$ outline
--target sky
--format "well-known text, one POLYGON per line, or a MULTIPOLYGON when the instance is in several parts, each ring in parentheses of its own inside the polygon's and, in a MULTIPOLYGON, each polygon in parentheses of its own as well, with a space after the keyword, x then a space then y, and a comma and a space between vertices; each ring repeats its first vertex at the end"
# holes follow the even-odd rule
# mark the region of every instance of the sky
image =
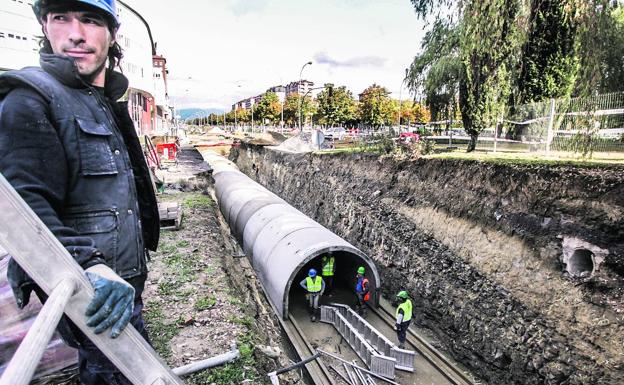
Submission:
POLYGON ((409 0, 183 0, 163 2, 150 0, 125 0, 124 2, 141 14, 149 23, 159 54, 166 57, 169 71, 169 94, 177 108, 191 107, 229 109, 236 101, 265 92, 270 87, 298 80, 302 66, 310 60, 314 63, 304 68, 303 78, 314 82, 316 87, 330 82, 337 86, 346 86, 355 97, 374 82, 391 90, 393 98, 408 98, 409 93, 402 83, 406 69, 420 49, 420 42, 424 34, 424 23, 417 18, 409 0))

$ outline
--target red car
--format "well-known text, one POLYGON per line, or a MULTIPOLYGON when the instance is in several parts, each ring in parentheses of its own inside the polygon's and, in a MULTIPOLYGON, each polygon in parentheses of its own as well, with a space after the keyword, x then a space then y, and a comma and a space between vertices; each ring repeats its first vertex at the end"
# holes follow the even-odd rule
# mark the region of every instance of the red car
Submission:
POLYGON ((404 132, 399 135, 399 136, 397 140, 399 143, 417 143, 420 139, 420 138, 419 134, 411 132, 404 132))

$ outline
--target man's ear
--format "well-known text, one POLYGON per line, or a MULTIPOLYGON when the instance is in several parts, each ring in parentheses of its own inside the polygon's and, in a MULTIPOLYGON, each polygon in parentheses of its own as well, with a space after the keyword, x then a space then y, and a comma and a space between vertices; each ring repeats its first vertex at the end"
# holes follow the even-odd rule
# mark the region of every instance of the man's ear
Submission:
POLYGON ((41 19, 41 21, 42 31, 45 37, 48 38, 47 23, 47 16, 43 16, 41 19))
POLYGON ((113 47, 116 41, 117 31, 118 33, 118 28, 115 28, 111 30, 111 41, 109 45, 109 47, 113 47))

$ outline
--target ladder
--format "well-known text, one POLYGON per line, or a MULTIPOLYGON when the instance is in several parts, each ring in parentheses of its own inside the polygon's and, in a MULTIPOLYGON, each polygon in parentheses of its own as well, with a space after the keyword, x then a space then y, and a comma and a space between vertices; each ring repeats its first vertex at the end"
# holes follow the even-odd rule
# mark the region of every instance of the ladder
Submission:
POLYGON ((371 325, 352 309, 347 305, 335 303, 328 304, 336 309, 339 313, 344 316, 349 323, 363 336, 365 340, 371 344, 379 353, 396 359, 396 369, 413 372, 414 370, 415 351, 400 348, 397 346, 371 325))
POLYGON ((85 310, 93 295, 93 290, 82 269, 40 219, 21 198, 4 177, 0 173, 0 212, 2 216, 0 223, 0 244, 17 262, 49 297, 31 328, 0 379, 0 385, 28 385, 45 349, 61 317, 65 313, 80 329, 134 385, 180 385, 184 383, 165 363, 153 349, 131 325, 127 326, 118 338, 112 339, 105 333, 97 335, 86 324, 85 310))
POLYGON ((321 322, 331 323, 338 331, 372 372, 387 378, 395 379, 395 371, 396 359, 378 353, 365 339, 359 332, 340 312, 337 307, 325 306, 321 306, 321 322))

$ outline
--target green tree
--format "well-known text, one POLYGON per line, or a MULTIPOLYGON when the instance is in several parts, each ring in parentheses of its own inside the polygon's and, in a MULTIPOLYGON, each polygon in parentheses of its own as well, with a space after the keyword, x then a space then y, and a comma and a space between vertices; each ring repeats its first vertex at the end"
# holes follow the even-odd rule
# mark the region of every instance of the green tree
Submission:
POLYGON ((353 98, 351 91, 347 90, 345 86, 337 87, 337 88, 330 84, 327 84, 325 89, 318 94, 316 98, 317 104, 316 118, 318 123, 329 126, 342 125, 355 119, 357 113, 355 100, 353 98))
POLYGON ((258 104, 254 109, 254 113, 258 120, 263 121, 267 121, 274 124, 280 121, 281 115, 281 104, 278 97, 276 93, 272 92, 266 92, 263 96, 258 104))
POLYGON ((445 7, 452 12, 438 12, 438 20, 449 24, 458 19, 460 72, 459 81, 459 102, 464 128, 471 138, 467 151, 474 151, 480 132, 493 123, 511 92, 512 77, 509 69, 515 68, 519 55, 515 54, 522 42, 521 24, 523 5, 522 0, 479 0, 471 1, 461 0, 457 3, 450 0, 411 0, 418 15, 425 18, 441 6, 445 7))
POLYGON ((604 20, 604 28, 601 28, 602 33, 593 42, 599 46, 598 59, 601 64, 598 68, 600 72, 598 88, 601 93, 624 91, 624 7, 621 5, 615 7, 609 12, 609 16, 604 20))
POLYGON ((579 67, 579 61, 576 52, 576 24, 573 19, 573 10, 570 6, 570 0, 532 0, 529 22, 530 30, 522 51, 521 68, 518 81, 518 86, 520 99, 518 104, 523 104, 546 99, 568 96, 572 93, 579 67))
MULTIPOLYGON (((300 95, 293 93, 288 95, 287 94, 284 104, 284 117, 285 123, 291 126, 298 126, 299 118, 299 103, 301 99, 300 95)), ((301 106, 302 113, 302 117, 306 117, 312 115, 315 109, 311 96, 306 96, 303 100, 301 106)))
POLYGON ((408 86, 413 94, 424 93, 426 104, 434 121, 445 120, 449 121, 456 115, 458 104, 458 93, 460 80, 463 73, 463 67, 459 54, 459 30, 458 26, 443 20, 436 20, 433 24, 432 29, 426 33, 421 46, 421 53, 416 56, 409 69, 407 76, 408 86))
POLYGON ((390 92, 385 88, 376 84, 373 84, 362 92, 360 96, 360 117, 363 123, 372 127, 378 128, 384 125, 389 125, 393 123, 394 112, 396 108, 393 104, 389 96, 390 92))

